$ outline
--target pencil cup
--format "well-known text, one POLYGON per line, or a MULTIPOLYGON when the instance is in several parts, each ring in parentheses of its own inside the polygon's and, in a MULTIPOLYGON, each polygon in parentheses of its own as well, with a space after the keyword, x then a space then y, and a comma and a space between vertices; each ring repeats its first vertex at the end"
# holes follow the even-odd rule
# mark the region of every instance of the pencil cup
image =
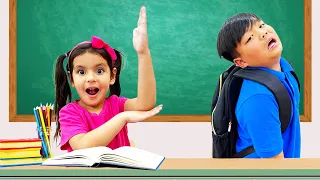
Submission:
POLYGON ((49 153, 50 143, 51 145, 50 140, 50 136, 51 128, 47 127, 45 128, 45 132, 44 132, 42 127, 38 127, 40 128, 37 128, 38 137, 42 140, 42 147, 40 151, 42 157, 44 158, 48 158, 49 157, 49 153))
MULTIPOLYGON (((45 128, 46 132, 44 132, 42 127, 38 127, 40 128, 37 128, 38 135, 39 135, 41 139, 41 135, 42 136, 48 135, 46 136, 50 137, 51 129, 52 128, 47 127, 45 128)), ((49 140, 50 142, 50 139, 49 140)))

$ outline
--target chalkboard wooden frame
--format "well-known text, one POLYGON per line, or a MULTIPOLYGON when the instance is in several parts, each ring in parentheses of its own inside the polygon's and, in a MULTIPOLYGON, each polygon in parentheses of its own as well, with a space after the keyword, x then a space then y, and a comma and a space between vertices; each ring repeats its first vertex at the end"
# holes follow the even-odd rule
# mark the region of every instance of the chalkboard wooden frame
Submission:
MULTIPOLYGON (((34 122, 35 120, 33 114, 17 114, 17 95, 16 64, 17 52, 16 41, 17 43, 16 34, 16 0, 9 0, 9 122, 34 122)), ((301 114, 300 117, 301 122, 311 122, 311 80, 312 82, 311 73, 311 8, 311 0, 304 0, 304 114, 301 114)), ((146 122, 211 122, 210 115, 157 115, 145 121, 146 122)))

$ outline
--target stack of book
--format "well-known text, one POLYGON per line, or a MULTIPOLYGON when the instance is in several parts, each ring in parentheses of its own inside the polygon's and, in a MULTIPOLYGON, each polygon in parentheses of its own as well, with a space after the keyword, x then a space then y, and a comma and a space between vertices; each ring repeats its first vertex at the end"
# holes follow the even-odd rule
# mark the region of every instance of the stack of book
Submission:
POLYGON ((40 151, 42 147, 41 139, 37 138, 30 138, 28 139, 0 139, 0 167, 17 166, 30 165, 34 165, 41 164, 43 160, 42 159, 40 151))

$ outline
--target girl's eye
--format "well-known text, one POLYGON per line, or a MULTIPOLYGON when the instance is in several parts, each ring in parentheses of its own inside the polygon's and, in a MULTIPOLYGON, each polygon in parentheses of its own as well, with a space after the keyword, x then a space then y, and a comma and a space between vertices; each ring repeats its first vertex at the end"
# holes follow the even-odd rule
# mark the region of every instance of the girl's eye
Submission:
POLYGON ((258 27, 260 28, 264 27, 265 24, 262 24, 258 27))
POLYGON ((78 70, 77 73, 82 75, 85 74, 84 70, 78 70))
POLYGON ((103 69, 99 68, 98 70, 97 68, 97 73, 100 74, 101 74, 105 71, 103 69))

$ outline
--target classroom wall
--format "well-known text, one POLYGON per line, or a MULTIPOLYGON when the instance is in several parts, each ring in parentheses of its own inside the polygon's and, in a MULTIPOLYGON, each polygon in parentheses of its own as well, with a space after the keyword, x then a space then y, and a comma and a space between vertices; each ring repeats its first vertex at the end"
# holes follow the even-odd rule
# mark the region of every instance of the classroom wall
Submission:
MULTIPOLYGON (((145 149, 160 154, 169 158, 209 158, 211 150, 211 140, 210 123, 149 123, 129 124, 129 137, 135 141, 137 147, 145 149)), ((9 34, 9 0, 0 0, 0 51, 2 66, 1 64, 0 76, 2 87, 0 91, 0 138, 24 138, 36 136, 36 127, 35 123, 8 123, 9 111, 8 103, 9 101, 9 90, 8 86, 9 82, 9 34)), ((302 123, 302 157, 308 158, 315 157, 320 157, 320 143, 312 140, 315 137, 319 137, 320 133, 320 112, 315 108, 315 103, 320 100, 320 94, 315 92, 320 92, 320 80, 316 81, 315 77, 320 76, 320 71, 317 71, 313 68, 312 73, 313 80, 312 83, 312 113, 313 123, 302 123)), ((316 21, 316 17, 320 17, 320 11, 315 11, 320 8, 320 1, 316 0, 312 0, 312 48, 312 67, 319 67, 320 62, 315 60, 320 60, 320 55, 316 52, 320 47, 317 41, 320 41, 320 34, 314 32, 320 32, 320 21, 316 21)), ((58 149, 56 144, 53 144, 53 153, 56 155, 64 153, 58 149)), ((55 123, 52 127, 55 128, 55 123)))

